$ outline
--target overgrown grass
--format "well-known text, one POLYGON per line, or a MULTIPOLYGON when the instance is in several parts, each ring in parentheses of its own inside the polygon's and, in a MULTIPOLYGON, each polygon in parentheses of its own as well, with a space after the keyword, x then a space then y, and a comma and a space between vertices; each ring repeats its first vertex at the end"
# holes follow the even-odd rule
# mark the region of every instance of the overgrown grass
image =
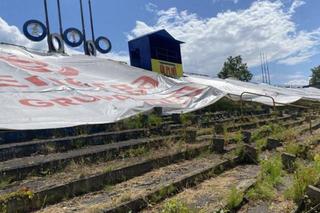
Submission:
POLYGON ((165 202, 164 206, 161 212, 164 213, 195 213, 196 211, 192 209, 189 208, 186 204, 181 201, 177 199, 172 199, 166 202, 165 202))
POLYGON ((318 154, 314 157, 314 161, 309 165, 305 165, 301 163, 297 163, 297 169, 294 175, 294 178, 292 186, 291 186, 287 189, 285 193, 285 197, 286 197, 295 201, 295 202, 299 202, 303 197, 306 189, 308 185, 313 185, 319 182, 320 180, 320 155, 318 154))
POLYGON ((263 138, 256 141, 256 146, 259 152, 261 152, 263 148, 267 145, 267 138, 263 138))
POLYGON ((262 139, 271 135, 272 134, 277 134, 283 131, 283 129, 280 125, 276 124, 268 124, 270 125, 265 125, 259 128, 253 132, 251 140, 254 141, 256 141, 262 139))
POLYGON ((181 114, 180 116, 180 120, 182 125, 187 126, 192 124, 192 114, 188 113, 184 113, 186 114, 181 114))
POLYGON ((274 187, 279 183, 281 182, 282 170, 282 163, 281 158, 280 156, 276 156, 267 160, 262 160, 260 163, 260 171, 258 179, 256 184, 253 188, 249 190, 248 194, 247 194, 249 198, 255 200, 262 199, 266 200, 271 199, 275 196, 275 191, 274 187))
POLYGON ((122 154, 120 154, 124 157, 122 158, 127 158, 134 157, 145 156, 149 154, 150 152, 150 148, 145 146, 141 146, 137 148, 133 148, 126 151, 122 154))
POLYGON ((230 210, 234 209, 240 205, 243 199, 244 194, 235 187, 232 187, 232 188, 227 196, 227 205, 226 205, 228 210, 230 210))
POLYGON ((162 122, 162 117, 154 114, 150 114, 148 117, 148 126, 159 126, 162 122))
POLYGON ((122 121, 123 124, 125 128, 131 129, 135 129, 142 128, 143 126, 143 115, 141 114, 134 116, 126 119, 122 121))

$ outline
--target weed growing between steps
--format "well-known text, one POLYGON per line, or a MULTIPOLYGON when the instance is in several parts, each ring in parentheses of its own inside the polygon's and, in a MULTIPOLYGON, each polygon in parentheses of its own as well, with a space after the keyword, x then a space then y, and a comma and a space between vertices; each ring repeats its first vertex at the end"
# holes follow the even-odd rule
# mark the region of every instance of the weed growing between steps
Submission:
POLYGON ((191 113, 184 113, 186 114, 181 114, 180 117, 181 124, 184 126, 188 126, 192 124, 192 117, 193 117, 191 113))
POLYGON ((34 196, 34 194, 30 189, 26 188, 22 188, 18 191, 14 192, 0 196, 0 212, 7 212, 7 206, 6 204, 9 200, 14 199, 20 200, 18 199, 25 200, 31 200, 34 196))
POLYGON ((257 182, 253 188, 249 190, 247 194, 248 198, 254 200, 258 200, 260 199, 265 200, 272 199, 275 195, 275 191, 274 187, 281 182, 282 170, 282 166, 281 157, 279 156, 275 156, 275 157, 265 160, 261 160, 260 163, 260 173, 257 182))
POLYGON ((229 193, 227 197, 227 205, 226 205, 228 210, 230 210, 234 209, 240 205, 243 200, 244 194, 243 192, 239 191, 236 187, 232 187, 232 188, 229 193))
POLYGON ((163 208, 161 212, 162 213, 196 213, 197 211, 188 207, 186 204, 181 201, 176 199, 173 199, 166 202, 165 203, 163 208))
POLYGON ((297 203, 304 198, 305 191, 308 185, 314 185, 320 182, 320 155, 318 154, 314 156, 314 161, 307 165, 301 162, 298 162, 296 167, 297 167, 295 174, 294 172, 294 177, 293 184, 286 190, 285 195, 286 198, 294 200, 297 203))
POLYGON ((272 134, 276 134, 282 132, 284 130, 280 125, 276 124, 267 124, 269 125, 264 125, 253 132, 252 137, 252 141, 256 141, 260 139, 262 139, 271 135, 272 134))

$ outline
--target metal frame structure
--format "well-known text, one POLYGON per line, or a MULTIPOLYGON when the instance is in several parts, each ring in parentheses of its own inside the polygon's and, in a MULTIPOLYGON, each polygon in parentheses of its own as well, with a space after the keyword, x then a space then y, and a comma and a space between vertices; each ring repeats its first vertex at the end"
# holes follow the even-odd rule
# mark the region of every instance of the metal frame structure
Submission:
POLYGON ((241 118, 243 118, 243 96, 246 94, 261 96, 262 97, 266 97, 271 99, 273 103, 273 112, 275 115, 276 109, 276 104, 282 105, 285 106, 291 106, 299 108, 307 109, 309 114, 308 122, 309 122, 310 133, 312 134, 312 126, 311 111, 309 110, 313 109, 313 108, 300 105, 296 104, 285 104, 276 102, 274 98, 271 96, 257 93, 249 92, 244 92, 240 94, 241 110, 241 118))

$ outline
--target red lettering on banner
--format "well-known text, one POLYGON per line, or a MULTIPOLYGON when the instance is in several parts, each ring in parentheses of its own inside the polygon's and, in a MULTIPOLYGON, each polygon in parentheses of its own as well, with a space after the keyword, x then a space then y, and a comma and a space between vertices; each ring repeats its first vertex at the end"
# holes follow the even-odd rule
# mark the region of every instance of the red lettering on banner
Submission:
POLYGON ((62 67, 59 71, 59 73, 65 76, 75 76, 79 75, 79 71, 77 69, 70 67, 62 67))
POLYGON ((68 78, 64 80, 69 84, 73 85, 74 86, 85 87, 89 87, 89 85, 83 83, 75 79, 71 78, 68 78))
POLYGON ((203 89, 199 89, 194 87, 186 86, 184 87, 183 87, 178 90, 174 91, 172 95, 169 97, 179 97, 184 96, 193 97, 199 94, 203 91, 203 89))
POLYGON ((106 87, 104 83, 97 83, 95 82, 91 84, 94 86, 100 88, 105 89, 106 87))
POLYGON ((110 101, 114 99, 113 98, 108 96, 96 96, 96 97, 101 99, 104 100, 110 101))
POLYGON ((66 85, 64 83, 57 79, 51 78, 47 78, 52 81, 53 81, 55 86, 59 86, 66 85))
POLYGON ((39 76, 32 76, 24 79, 30 82, 36 86, 48 86, 48 84, 44 81, 39 78, 39 76))
POLYGON ((158 87, 159 83, 158 81, 148 76, 144 76, 140 77, 131 83, 134 84, 138 84, 138 88, 146 89, 150 89, 158 87))
POLYGON ((12 56, 0 56, 0 59, 2 59, 8 63, 22 69, 38 72, 47 73, 45 72, 50 72, 52 71, 48 68, 48 64, 38 61, 29 59, 25 59, 19 58, 16 56, 10 55, 12 56))
POLYGON ((128 85, 124 84, 120 84, 116 85, 111 85, 112 88, 115 88, 121 91, 123 91, 130 95, 145 95, 147 93, 146 90, 140 89, 136 90, 128 85))
POLYGON ((29 86, 21 84, 19 82, 12 78, 14 77, 7 75, 0 75, 0 87, 12 87, 25 88, 29 86))
POLYGON ((75 76, 79 75, 79 71, 76 69, 72 67, 63 67, 59 70, 54 69, 49 67, 49 64, 45 63, 45 62, 29 59, 17 58, 19 57, 13 55, 7 56, 1 56, 0 54, 0 59, 1 59, 12 65, 25 70, 38 72, 43 73, 47 73, 56 71, 62 75, 67 76, 75 76))
POLYGON ((74 102, 74 100, 66 98, 56 98, 58 99, 53 99, 52 102, 54 102, 59 105, 64 106, 80 105, 78 103, 74 102))
POLYGON ((123 101, 131 98, 126 96, 120 95, 113 95, 113 97, 121 101, 123 101))
POLYGON ((38 100, 36 99, 23 99, 19 101, 22 105, 30 106, 35 107, 49 107, 54 106, 54 104, 50 102, 38 100))
POLYGON ((81 96, 79 97, 73 97, 73 99, 83 103, 90 103, 95 102, 100 100, 96 97, 92 96, 81 96))

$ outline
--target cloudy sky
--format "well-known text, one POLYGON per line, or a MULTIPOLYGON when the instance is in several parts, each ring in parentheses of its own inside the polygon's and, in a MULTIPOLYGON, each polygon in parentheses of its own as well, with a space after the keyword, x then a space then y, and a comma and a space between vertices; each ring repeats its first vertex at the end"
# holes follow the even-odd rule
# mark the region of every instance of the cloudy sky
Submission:
MULTIPOLYGON (((113 44, 113 50, 108 57, 120 60, 128 61, 128 52, 127 41, 137 36, 160 29, 165 29, 179 40, 186 42, 182 47, 184 70, 188 72, 199 73, 215 76, 220 70, 225 60, 228 56, 242 55, 244 60, 254 74, 254 81, 261 81, 260 61, 259 56, 261 52, 267 56, 270 63, 271 79, 273 84, 307 84, 311 68, 320 64, 320 29, 319 16, 320 0, 314 0, 195 0, 161 0, 156 1, 146 0, 92 0, 95 16, 96 34, 108 36, 113 44)), ((37 19, 44 21, 42 0, 0 0, 0 41, 19 44, 38 49, 46 49, 45 42, 39 43, 33 43, 27 40, 21 33, 21 29, 25 21, 29 19, 37 19)), ((78 0, 62 0, 62 10, 64 22, 64 27, 75 27, 80 28, 80 22, 78 0)), ((58 32, 56 5, 54 0, 49 0, 52 31, 58 32)), ((85 22, 89 27, 89 19, 85 22)))

